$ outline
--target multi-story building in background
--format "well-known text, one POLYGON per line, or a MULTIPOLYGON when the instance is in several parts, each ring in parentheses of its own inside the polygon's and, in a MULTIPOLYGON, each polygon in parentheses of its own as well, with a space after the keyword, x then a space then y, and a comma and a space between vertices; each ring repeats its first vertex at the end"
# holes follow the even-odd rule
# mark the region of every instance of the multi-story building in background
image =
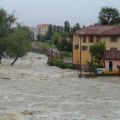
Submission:
POLYGON ((64 31, 64 27, 60 26, 57 25, 47 24, 39 24, 38 26, 37 24, 38 31, 39 29, 39 34, 40 34, 44 36, 46 35, 49 29, 49 26, 51 25, 52 27, 52 31, 55 32, 63 32, 64 31))
POLYGON ((37 25, 38 31, 39 29, 39 34, 43 35, 44 36, 47 34, 49 27, 51 24, 39 24, 41 25, 37 25))
POLYGON ((52 26, 54 32, 63 32, 64 31, 64 27, 55 25, 52 26))

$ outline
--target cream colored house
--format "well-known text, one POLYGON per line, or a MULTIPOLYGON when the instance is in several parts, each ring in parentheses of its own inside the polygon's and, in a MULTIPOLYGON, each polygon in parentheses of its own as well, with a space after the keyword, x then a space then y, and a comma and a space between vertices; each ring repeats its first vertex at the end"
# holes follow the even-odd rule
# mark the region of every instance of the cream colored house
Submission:
POLYGON ((106 47, 106 50, 120 50, 120 26, 113 26, 107 25, 109 26, 92 26, 84 28, 76 32, 76 33, 73 37, 73 64, 78 64, 85 65, 86 63, 86 62, 91 60, 91 56, 89 50, 92 44, 93 45, 95 43, 105 43, 106 47))
POLYGON ((39 24, 41 25, 37 25, 37 27, 39 31, 40 34, 44 36, 45 36, 48 31, 49 27, 51 24, 39 24))

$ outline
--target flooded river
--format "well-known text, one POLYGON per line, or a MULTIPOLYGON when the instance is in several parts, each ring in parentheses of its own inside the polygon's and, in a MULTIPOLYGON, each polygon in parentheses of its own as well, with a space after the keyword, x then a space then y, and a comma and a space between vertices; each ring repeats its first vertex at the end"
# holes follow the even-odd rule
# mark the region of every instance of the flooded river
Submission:
POLYGON ((0 66, 0 120, 120 120, 120 86, 119 77, 111 77, 88 79, 82 78, 78 78, 77 71, 66 69, 63 70, 56 67, 51 67, 46 64, 47 60, 47 57, 43 55, 33 53, 29 53, 29 54, 18 60, 13 66, 9 66, 12 60, 3 59, 2 64, 0 66))

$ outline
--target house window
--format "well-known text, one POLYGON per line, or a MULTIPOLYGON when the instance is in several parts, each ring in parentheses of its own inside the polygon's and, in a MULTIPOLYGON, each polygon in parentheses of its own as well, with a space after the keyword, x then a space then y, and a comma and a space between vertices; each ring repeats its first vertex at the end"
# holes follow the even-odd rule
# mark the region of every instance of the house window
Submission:
POLYGON ((87 46, 82 46, 82 50, 85 51, 87 51, 87 46))
POLYGON ((96 42, 99 43, 100 42, 99 37, 98 35, 96 38, 96 42))
POLYGON ((91 47, 90 45, 89 48, 89 52, 91 48, 91 47))
POLYGON ((83 43, 86 43, 86 36, 83 36, 83 43))
POLYGON ((116 52, 117 48, 115 47, 111 47, 110 50, 114 51, 115 50, 116 52))
POLYGON ((117 37, 111 37, 110 42, 117 42, 117 37))
POLYGON ((92 36, 90 36, 89 39, 89 43, 93 43, 94 41, 92 36))
POLYGON ((79 45, 74 45, 74 49, 79 49, 79 45))

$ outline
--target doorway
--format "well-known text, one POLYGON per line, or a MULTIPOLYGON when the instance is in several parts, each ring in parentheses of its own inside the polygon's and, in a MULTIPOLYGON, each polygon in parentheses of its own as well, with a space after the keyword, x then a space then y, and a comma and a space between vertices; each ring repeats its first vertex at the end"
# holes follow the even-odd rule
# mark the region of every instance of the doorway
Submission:
POLYGON ((111 61, 109 61, 109 71, 113 71, 113 62, 111 61))

